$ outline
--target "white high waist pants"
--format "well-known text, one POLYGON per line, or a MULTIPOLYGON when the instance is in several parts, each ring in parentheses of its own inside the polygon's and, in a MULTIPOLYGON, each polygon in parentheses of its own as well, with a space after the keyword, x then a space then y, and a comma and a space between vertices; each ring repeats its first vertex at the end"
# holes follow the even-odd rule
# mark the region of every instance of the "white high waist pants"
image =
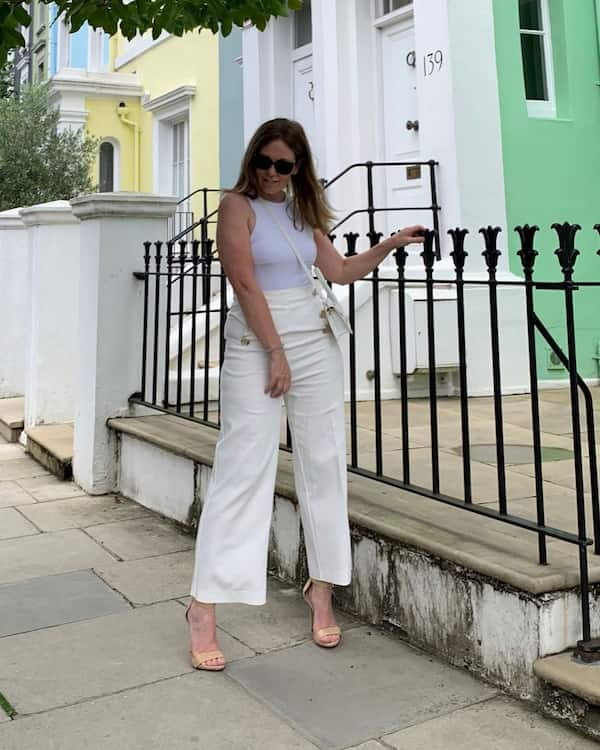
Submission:
POLYGON ((283 402, 286 406, 292 437, 294 478, 304 532, 310 577, 346 586, 351 578, 351 558, 347 503, 343 362, 339 346, 320 316, 320 304, 308 287, 264 293, 283 343, 291 372, 291 388, 284 397, 274 398, 263 392, 268 380, 269 357, 245 322, 240 307, 234 304, 229 314, 225 331, 227 340, 221 379, 221 428, 210 481, 198 528, 191 596, 200 601, 210 603, 236 602, 258 605, 265 603, 267 559, 283 402))

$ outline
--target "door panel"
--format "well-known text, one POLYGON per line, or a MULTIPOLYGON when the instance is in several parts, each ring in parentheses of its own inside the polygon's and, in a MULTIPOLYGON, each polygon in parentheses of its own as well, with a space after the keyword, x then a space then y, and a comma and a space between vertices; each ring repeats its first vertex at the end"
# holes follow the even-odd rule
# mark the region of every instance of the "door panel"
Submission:
MULTIPOLYGON (((381 29, 381 67, 383 102, 384 148, 384 161, 390 162, 422 160, 418 124, 417 81, 414 30, 403 23, 381 29)), ((385 170, 385 199, 387 207, 409 207, 429 204, 427 168, 417 167, 390 167, 385 170)), ((381 232, 385 229, 390 232, 401 226, 417 223, 431 224, 430 213, 415 211, 395 211, 387 215, 387 222, 382 221, 381 232)))

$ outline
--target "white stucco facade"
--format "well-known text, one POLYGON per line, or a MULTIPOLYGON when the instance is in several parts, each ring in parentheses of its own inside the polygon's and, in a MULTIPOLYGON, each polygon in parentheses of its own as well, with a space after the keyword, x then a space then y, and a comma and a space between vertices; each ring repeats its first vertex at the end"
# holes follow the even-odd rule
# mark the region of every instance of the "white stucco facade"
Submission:
MULTIPOLYGON (((481 280, 487 277, 479 228, 490 225, 504 228, 498 246, 503 249, 507 222, 492 0, 415 0, 397 11, 380 16, 380 0, 312 0, 312 41, 297 48, 296 16, 272 21, 263 33, 248 25, 243 33, 244 121, 246 141, 262 121, 279 116, 297 119, 304 125, 315 154, 318 176, 330 180, 354 163, 403 163, 372 168, 374 205, 387 210, 375 213, 375 229, 384 233, 415 222, 434 228, 432 210, 418 210, 433 203, 428 165, 410 167, 417 162, 437 161, 436 175, 441 259, 434 268, 438 279, 453 277, 449 228, 469 228, 465 280, 481 280)), ((503 390, 510 393, 529 389, 523 294, 505 287, 499 290, 501 340, 506 342, 503 354, 503 390)), ((475 327, 467 336, 469 390, 472 395, 489 395, 492 381, 489 342, 489 300, 479 287, 467 287, 467 321, 475 327)), ((356 167, 329 188, 328 196, 340 219, 368 205, 365 167, 356 167)), ((358 349, 359 398, 373 398, 372 384, 364 375, 373 369, 368 297, 360 293, 366 311, 357 310, 358 327, 362 332, 358 349)), ((349 219, 336 230, 338 250, 345 251, 343 233, 359 231, 358 250, 368 248, 368 221, 364 212, 349 219)), ((381 375, 384 398, 398 398, 399 383, 384 345, 381 375)), ((409 249, 408 278, 422 277, 422 263, 417 245, 409 249)), ((442 303, 452 289, 436 286, 436 318, 448 317, 448 306, 442 303)), ((390 339, 390 322, 397 314, 397 305, 382 317, 380 335, 385 343, 390 339)), ((444 393, 456 383, 456 362, 448 366, 440 384, 444 393)), ((504 252, 497 267, 503 279, 513 278, 508 270, 508 257, 504 252)), ((422 295, 423 286, 408 286, 409 304, 422 295)), ((425 395, 417 374, 412 386, 412 395, 425 395)), ((393 278, 395 270, 392 258, 385 262, 387 275, 393 278)), ((456 338, 456 330, 445 327, 443 335, 456 338)), ((347 298, 347 289, 337 288, 340 297, 347 298)))

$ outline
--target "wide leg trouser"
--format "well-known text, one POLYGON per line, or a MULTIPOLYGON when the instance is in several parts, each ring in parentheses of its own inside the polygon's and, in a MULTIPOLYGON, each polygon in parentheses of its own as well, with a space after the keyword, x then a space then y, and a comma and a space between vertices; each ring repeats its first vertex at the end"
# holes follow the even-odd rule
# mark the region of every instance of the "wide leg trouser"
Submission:
POLYGON ((282 338, 292 375, 291 389, 283 398, 273 398, 264 392, 268 376, 268 357, 259 346, 246 346, 237 339, 228 339, 221 379, 222 424, 211 477, 199 523, 191 596, 203 602, 238 602, 258 605, 265 603, 267 560, 283 401, 286 405, 293 443, 293 468, 311 577, 341 585, 350 583, 351 560, 347 502, 343 365, 340 348, 332 335, 320 329, 313 331, 283 333, 282 338))

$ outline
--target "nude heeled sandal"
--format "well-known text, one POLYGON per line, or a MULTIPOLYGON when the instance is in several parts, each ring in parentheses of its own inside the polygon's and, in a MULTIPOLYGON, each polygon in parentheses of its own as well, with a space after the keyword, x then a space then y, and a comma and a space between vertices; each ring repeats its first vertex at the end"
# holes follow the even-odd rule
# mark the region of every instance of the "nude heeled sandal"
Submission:
MULTIPOLYGON (((313 628, 314 618, 314 611, 311 603, 307 595, 310 588, 315 582, 313 578, 309 578, 305 584, 302 591, 303 597, 310 609, 311 629, 314 643, 319 646, 325 648, 333 648, 338 646, 341 641, 341 630, 339 626, 334 626, 322 628, 315 632, 313 628), (324 641, 323 638, 327 636, 338 636, 336 641, 324 641)), ((320 582, 315 585, 321 585, 326 586, 331 589, 331 584, 320 582)))
MULTIPOLYGON (((223 653, 219 650, 211 651, 195 652, 190 650, 191 656, 191 662, 194 669, 209 671, 223 671, 225 667, 225 664, 219 665, 208 665, 207 662, 218 658, 224 659, 223 653)), ((191 601, 185 612, 185 620, 189 623, 188 613, 192 605, 191 601)), ((209 608, 212 606, 198 602, 199 605, 203 607, 209 608)))

